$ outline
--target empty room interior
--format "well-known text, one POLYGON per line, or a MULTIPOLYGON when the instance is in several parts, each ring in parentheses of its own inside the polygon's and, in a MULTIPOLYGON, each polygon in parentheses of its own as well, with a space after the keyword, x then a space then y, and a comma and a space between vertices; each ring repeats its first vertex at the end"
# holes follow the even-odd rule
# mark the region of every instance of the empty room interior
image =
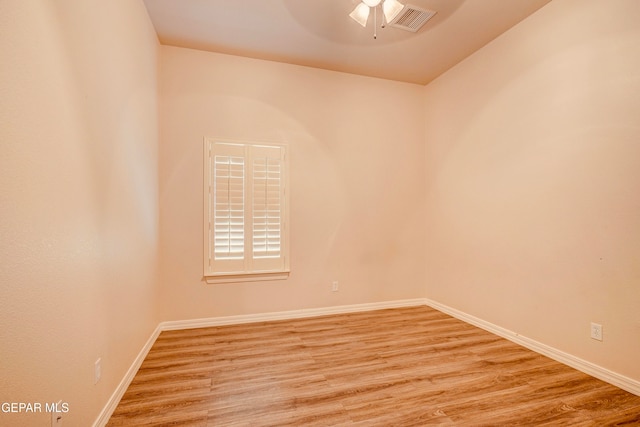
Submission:
POLYGON ((188 425, 640 425, 640 1, 636 0, 308 0, 0 0, 0 212, 0 370, 0 426, 188 425), (410 28, 419 15, 421 28, 410 28))

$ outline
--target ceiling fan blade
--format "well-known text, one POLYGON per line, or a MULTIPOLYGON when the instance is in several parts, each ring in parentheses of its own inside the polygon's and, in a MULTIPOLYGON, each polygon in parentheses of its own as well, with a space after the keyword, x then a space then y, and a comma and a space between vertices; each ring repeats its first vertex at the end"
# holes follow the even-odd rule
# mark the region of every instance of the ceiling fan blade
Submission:
POLYGON ((383 4, 383 10, 387 23, 391 23, 393 20, 404 7, 398 0, 386 0, 383 4))
POLYGON ((349 15, 352 19, 359 23, 361 26, 366 27, 367 22, 370 11, 370 7, 361 2, 356 7, 349 15))

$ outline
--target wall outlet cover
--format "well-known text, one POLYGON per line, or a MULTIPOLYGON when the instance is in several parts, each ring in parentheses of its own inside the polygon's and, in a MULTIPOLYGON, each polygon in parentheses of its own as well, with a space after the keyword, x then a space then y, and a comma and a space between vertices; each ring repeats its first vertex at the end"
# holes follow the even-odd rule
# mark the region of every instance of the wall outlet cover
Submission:
POLYGON ((597 340, 602 341, 603 339, 603 332, 602 325, 592 322, 591 325, 591 338, 597 340))

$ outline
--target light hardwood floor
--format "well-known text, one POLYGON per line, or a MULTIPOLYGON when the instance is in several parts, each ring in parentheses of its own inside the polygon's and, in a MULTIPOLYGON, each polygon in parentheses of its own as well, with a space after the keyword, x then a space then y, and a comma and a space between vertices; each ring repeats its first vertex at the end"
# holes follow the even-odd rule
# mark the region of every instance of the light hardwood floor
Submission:
POLYGON ((111 418, 108 426, 174 425, 179 426, 417 426, 440 425, 478 426, 583 426, 640 425, 640 398, 487 332, 427 307, 412 307, 322 317, 164 332, 159 336, 111 418))

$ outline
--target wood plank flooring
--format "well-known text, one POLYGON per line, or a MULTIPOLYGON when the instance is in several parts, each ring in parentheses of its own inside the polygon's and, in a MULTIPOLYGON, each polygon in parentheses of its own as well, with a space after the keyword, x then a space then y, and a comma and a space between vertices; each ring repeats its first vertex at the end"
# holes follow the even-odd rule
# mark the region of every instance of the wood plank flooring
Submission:
POLYGON ((577 426, 640 425, 640 397, 636 396, 428 307, 411 307, 313 318, 163 332, 158 338, 108 423, 109 426, 344 426, 577 426))

